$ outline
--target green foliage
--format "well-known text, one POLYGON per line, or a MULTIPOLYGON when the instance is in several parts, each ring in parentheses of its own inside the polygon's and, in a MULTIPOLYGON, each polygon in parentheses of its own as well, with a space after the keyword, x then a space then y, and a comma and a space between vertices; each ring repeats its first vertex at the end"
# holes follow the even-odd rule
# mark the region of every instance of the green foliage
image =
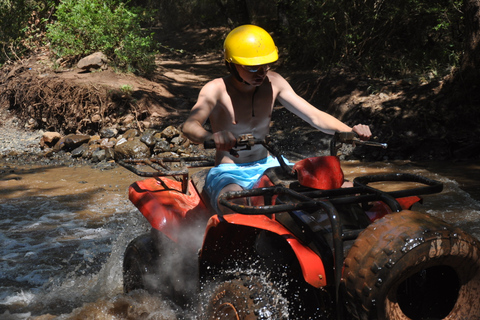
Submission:
POLYGON ((109 57, 115 67, 125 71, 145 74, 151 72, 154 67, 155 47, 152 34, 145 34, 140 25, 143 17, 139 10, 127 8, 125 4, 118 0, 63 0, 58 7, 55 14, 57 21, 49 26, 47 36, 51 42, 51 48, 59 57, 74 56, 83 56, 100 50, 109 57))
POLYGON ((381 0, 277 0, 278 7, 283 10, 286 17, 282 30, 290 58, 300 64, 328 67, 339 64, 353 66, 359 70, 377 75, 397 73, 426 72, 434 68, 450 66, 458 63, 459 53, 462 49, 463 29, 461 6, 463 1, 434 0, 430 1, 414 0, 391 1, 381 0))

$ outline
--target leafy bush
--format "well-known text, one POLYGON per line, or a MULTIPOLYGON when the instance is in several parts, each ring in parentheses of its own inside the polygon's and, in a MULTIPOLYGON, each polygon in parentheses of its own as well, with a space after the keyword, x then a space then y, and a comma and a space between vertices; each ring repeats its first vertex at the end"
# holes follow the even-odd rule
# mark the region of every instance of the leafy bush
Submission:
POLYGON ((127 8, 125 4, 117 0, 63 0, 58 7, 55 14, 57 21, 48 27, 47 36, 51 43, 52 49, 59 57, 84 56, 100 50, 108 56, 114 66, 121 70, 136 73, 150 73, 154 67, 154 61, 155 47, 152 34, 148 35, 142 30, 140 25, 142 18, 135 10, 127 8))

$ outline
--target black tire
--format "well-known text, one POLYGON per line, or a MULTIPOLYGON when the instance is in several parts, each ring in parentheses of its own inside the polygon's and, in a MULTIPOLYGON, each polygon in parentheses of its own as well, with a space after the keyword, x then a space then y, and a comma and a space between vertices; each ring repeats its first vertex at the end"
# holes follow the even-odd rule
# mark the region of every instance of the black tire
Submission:
POLYGON ((123 265, 123 282, 124 292, 128 293, 134 290, 145 290, 152 294, 159 294, 173 302, 178 306, 185 306, 196 299, 194 292, 197 290, 198 276, 197 253, 191 251, 183 250, 174 242, 157 230, 152 229, 150 233, 142 235, 133 240, 127 247, 125 251, 123 265))
POLYGON ((203 294, 205 298, 202 304, 202 308, 203 320, 228 320, 232 319, 247 320, 274 319, 278 320, 289 319, 288 312, 288 304, 279 291, 274 286, 271 282, 263 281, 260 276, 254 275, 243 275, 236 279, 216 282, 207 290, 203 294))
POLYGON ((359 237, 349 252, 345 260, 343 281, 346 290, 347 308, 352 315, 359 319, 371 320, 444 319, 457 320, 480 319, 480 246, 478 240, 441 220, 425 214, 409 211, 404 211, 388 215, 369 226, 359 237))
POLYGON ((128 293, 134 290, 142 289, 151 292, 155 290, 156 285, 154 280, 155 276, 155 271, 154 267, 158 258, 158 253, 156 253, 154 242, 150 234, 143 234, 132 241, 127 247, 125 251, 123 265, 123 284, 124 292, 128 293))

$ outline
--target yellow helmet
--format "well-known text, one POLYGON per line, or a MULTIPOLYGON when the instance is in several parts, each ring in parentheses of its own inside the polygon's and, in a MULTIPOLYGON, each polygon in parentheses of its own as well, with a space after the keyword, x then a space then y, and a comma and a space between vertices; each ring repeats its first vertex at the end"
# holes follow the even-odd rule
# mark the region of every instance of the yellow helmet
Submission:
POLYGON ((241 65, 252 66, 267 64, 272 63, 278 60, 278 50, 271 36, 263 29, 254 25, 243 25, 232 30, 227 36, 224 43, 224 51, 225 61, 228 63, 233 63, 241 65))

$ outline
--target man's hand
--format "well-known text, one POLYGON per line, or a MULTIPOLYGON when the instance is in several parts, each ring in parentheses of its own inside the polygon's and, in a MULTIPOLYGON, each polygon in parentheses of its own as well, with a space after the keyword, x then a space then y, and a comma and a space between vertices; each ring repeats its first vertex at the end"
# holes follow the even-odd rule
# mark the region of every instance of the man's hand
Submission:
POLYGON ((352 129, 358 136, 360 139, 364 141, 369 140, 372 135, 370 129, 368 125, 358 124, 359 125, 355 125, 352 129))
POLYGON ((228 151, 235 147, 237 141, 234 135, 229 131, 221 131, 213 133, 209 138, 215 142, 216 149, 220 151, 228 151))

